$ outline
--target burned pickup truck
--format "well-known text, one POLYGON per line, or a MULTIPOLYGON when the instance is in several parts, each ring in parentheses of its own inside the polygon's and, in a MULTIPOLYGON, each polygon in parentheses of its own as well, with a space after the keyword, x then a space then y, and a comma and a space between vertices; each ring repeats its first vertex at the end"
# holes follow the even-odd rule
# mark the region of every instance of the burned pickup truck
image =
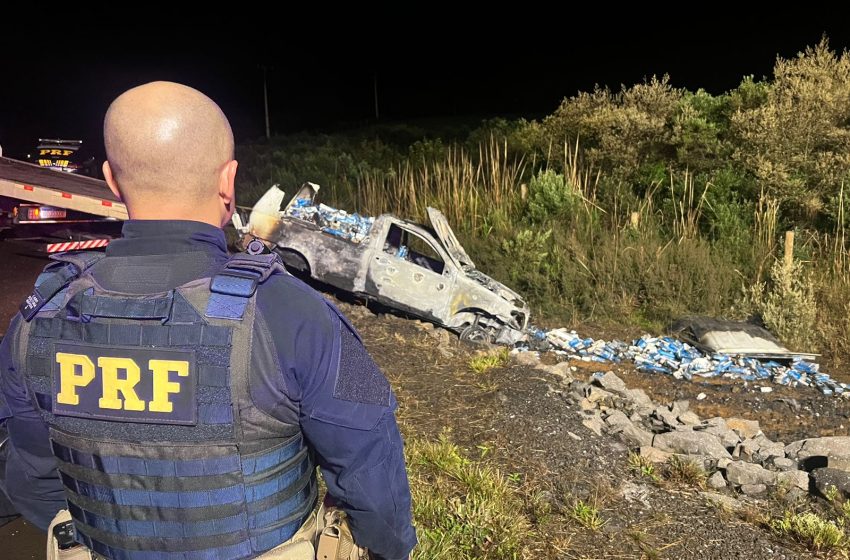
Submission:
POLYGON ((431 226, 422 225, 387 214, 372 218, 352 214, 314 202, 319 185, 306 183, 284 207, 285 193, 276 185, 272 186, 253 207, 247 226, 236 215, 234 221, 245 245, 254 237, 262 240, 280 255, 289 269, 335 287, 379 302, 387 306, 436 323, 459 333, 461 339, 477 342, 495 342, 512 344, 524 339, 529 317, 528 306, 518 294, 478 270, 455 236, 443 214, 436 209, 428 208, 431 226))

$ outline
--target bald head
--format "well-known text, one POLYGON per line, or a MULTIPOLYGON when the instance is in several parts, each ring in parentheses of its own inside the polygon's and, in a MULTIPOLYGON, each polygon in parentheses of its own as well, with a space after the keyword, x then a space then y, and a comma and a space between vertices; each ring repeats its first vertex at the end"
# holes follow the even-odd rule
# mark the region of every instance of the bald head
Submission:
POLYGON ((104 138, 108 163, 104 170, 111 187, 118 190, 130 213, 163 219, 186 217, 171 215, 193 209, 197 210, 217 202, 222 188, 223 174, 231 163, 235 172, 233 135, 228 120, 215 102, 195 89, 172 82, 153 82, 128 90, 113 101, 107 112, 104 123, 104 138))

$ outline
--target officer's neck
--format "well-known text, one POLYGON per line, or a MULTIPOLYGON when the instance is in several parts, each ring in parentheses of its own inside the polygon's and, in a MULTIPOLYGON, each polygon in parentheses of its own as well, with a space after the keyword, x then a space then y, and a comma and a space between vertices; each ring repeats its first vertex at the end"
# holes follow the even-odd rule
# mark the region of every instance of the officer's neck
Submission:
POLYGON ((176 220, 185 220, 205 223, 221 229, 230 216, 223 216, 221 210, 217 208, 205 208, 201 206, 194 208, 187 208, 170 206, 166 208, 162 207, 156 208, 148 205, 140 206, 132 206, 128 205, 128 214, 130 219, 135 220, 163 220, 167 221, 176 220))

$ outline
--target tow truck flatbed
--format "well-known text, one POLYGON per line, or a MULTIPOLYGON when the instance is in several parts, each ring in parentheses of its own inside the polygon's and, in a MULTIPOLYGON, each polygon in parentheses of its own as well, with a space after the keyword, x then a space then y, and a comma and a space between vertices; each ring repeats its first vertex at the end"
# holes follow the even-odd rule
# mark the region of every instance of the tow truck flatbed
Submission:
POLYGON ((104 181, 80 175, 56 171, 8 158, 0 157, 0 196, 67 209, 103 217, 124 220, 128 218, 126 207, 111 192, 104 181))

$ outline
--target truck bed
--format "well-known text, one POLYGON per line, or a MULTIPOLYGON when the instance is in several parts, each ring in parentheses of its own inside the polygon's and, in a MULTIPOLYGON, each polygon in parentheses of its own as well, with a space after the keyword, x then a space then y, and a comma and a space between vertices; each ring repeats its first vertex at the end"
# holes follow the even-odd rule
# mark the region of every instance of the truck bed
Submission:
POLYGON ((124 220, 128 218, 126 208, 109 189, 104 181, 84 176, 56 171, 12 159, 0 157, 0 195, 21 200, 79 211, 94 215, 124 220))

